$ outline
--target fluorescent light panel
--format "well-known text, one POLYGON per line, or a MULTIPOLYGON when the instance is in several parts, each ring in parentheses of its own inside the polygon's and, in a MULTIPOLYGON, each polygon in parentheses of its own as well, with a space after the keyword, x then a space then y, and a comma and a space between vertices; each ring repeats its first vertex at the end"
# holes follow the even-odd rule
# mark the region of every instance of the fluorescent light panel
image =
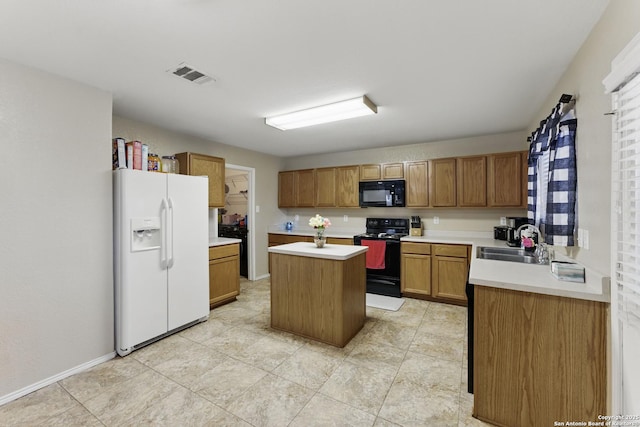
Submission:
POLYGON ((356 98, 308 109, 286 114, 265 118, 266 124, 281 130, 288 130, 320 124, 338 121, 377 113, 377 106, 370 101, 366 96, 356 98))

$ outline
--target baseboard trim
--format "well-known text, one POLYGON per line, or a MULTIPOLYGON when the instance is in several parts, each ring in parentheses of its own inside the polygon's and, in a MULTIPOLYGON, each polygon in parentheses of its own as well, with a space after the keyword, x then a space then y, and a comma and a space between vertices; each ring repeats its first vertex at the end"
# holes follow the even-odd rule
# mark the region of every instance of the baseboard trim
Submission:
POLYGON ((97 365, 112 359, 116 356, 116 351, 112 352, 100 357, 84 363, 33 384, 11 393, 0 397, 0 406, 10 402, 26 395, 47 386, 57 382, 74 374, 79 373, 97 365))
POLYGON ((265 275, 261 275, 255 278, 254 281, 256 281, 268 278, 270 277, 270 274, 263 274, 265 275))

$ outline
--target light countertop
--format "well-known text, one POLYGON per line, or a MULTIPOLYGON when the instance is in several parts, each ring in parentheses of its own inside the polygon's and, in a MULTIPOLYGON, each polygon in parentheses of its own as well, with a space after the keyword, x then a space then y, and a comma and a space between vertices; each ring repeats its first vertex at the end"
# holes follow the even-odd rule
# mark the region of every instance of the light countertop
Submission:
POLYGON ((326 243, 323 248, 316 247, 315 243, 309 242, 298 242, 269 247, 268 250, 271 253, 298 256, 338 260, 346 260, 358 255, 364 253, 368 250, 368 246, 360 246, 333 244, 326 243))
MULTIPOLYGON (((360 230, 342 229, 337 229, 332 227, 325 229, 324 235, 325 237, 342 238, 346 238, 353 239, 354 236, 365 232, 364 229, 360 230)), ((281 228, 274 227, 270 227, 267 233, 274 234, 292 235, 301 236, 313 236, 316 234, 313 228, 307 227, 296 229, 290 231, 284 230, 281 228)))
MULTIPOLYGON (((483 259, 476 258, 476 250, 477 246, 502 247, 507 247, 506 242, 493 239, 480 233, 463 235, 457 233, 445 234, 440 235, 408 236, 400 240, 405 241, 428 243, 440 243, 472 245, 471 263, 469 275, 469 282, 476 285, 565 297, 604 302, 610 302, 610 278, 585 267, 585 283, 578 283, 558 280, 553 276, 549 265, 542 265, 483 259)), ((554 258, 565 261, 575 261, 557 254, 554 258)))
POLYGON ((237 243, 241 243, 241 239, 234 238, 218 237, 210 237, 209 240, 209 247, 219 246, 232 244, 237 243))

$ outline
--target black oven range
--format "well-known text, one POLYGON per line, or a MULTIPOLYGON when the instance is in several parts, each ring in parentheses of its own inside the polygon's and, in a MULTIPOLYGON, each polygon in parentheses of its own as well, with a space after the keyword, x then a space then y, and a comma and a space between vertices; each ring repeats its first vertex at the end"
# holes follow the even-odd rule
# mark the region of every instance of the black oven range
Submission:
POLYGON ((367 255, 366 270, 367 292, 377 294, 395 297, 401 297, 400 282, 400 239, 409 234, 409 218, 366 218, 366 233, 354 236, 354 244, 370 246, 367 255))

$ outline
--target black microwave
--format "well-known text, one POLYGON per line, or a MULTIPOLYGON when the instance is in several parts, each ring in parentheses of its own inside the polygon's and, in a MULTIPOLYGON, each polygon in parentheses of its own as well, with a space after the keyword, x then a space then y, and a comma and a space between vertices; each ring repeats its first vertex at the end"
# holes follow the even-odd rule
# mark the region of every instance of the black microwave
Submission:
POLYGON ((405 180, 386 180, 384 181, 361 181, 359 184, 359 207, 405 207, 405 180))

